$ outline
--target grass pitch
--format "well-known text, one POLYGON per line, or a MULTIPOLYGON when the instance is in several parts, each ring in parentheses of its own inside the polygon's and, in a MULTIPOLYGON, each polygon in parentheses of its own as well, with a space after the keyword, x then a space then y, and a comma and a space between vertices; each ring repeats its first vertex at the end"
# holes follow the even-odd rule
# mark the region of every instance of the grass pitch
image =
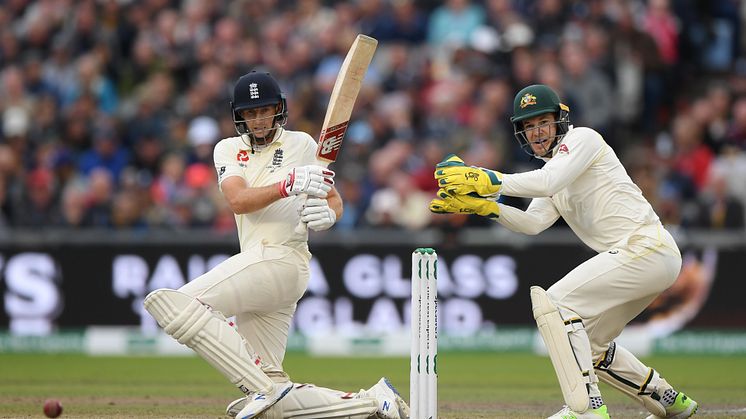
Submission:
MULTIPOLYGON (((26 418, 43 417, 42 406, 46 398, 58 398, 64 406, 63 418, 131 417, 136 418, 221 418, 225 405, 241 394, 198 357, 89 357, 81 355, 18 355, 0 354, 0 417, 26 418)), ((562 399, 549 359, 529 354, 501 353, 462 353, 440 352, 439 357, 439 418, 444 419, 467 418, 535 418, 549 416, 561 407, 562 399)), ((682 389, 700 403, 699 416, 713 418, 746 418, 746 357, 723 357, 667 356, 644 359, 678 388, 682 389)), ((382 376, 388 376, 408 400, 409 360, 405 358, 313 358, 292 352, 286 357, 285 367, 295 382, 306 382, 347 391, 370 387, 382 376)), ((641 407, 602 383, 602 391, 613 418, 644 418, 646 414, 641 407)))

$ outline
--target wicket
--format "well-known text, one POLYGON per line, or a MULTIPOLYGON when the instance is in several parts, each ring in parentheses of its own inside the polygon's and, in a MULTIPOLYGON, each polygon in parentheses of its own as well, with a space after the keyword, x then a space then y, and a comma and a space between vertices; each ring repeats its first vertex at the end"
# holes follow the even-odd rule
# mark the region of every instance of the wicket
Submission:
POLYGON ((412 255, 411 333, 410 398, 411 419, 437 419, 437 255, 433 248, 417 248, 412 255))

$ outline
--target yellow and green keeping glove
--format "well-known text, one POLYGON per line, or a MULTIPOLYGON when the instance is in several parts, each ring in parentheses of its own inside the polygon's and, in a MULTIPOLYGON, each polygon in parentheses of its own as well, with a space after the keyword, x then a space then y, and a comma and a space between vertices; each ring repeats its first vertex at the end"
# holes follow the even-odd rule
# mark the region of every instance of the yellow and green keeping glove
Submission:
POLYGON ((498 204, 491 199, 469 195, 454 195, 450 194, 443 189, 439 189, 438 194, 439 198, 433 199, 430 203, 429 207, 431 212, 442 214, 448 213, 465 214, 475 214, 495 219, 499 217, 500 210, 498 204))
POLYGON ((502 173, 484 168, 465 165, 462 159, 452 153, 442 161, 436 165, 436 169, 434 175, 439 187, 445 190, 452 195, 466 195, 474 193, 483 197, 495 196, 500 193, 502 182, 502 173))

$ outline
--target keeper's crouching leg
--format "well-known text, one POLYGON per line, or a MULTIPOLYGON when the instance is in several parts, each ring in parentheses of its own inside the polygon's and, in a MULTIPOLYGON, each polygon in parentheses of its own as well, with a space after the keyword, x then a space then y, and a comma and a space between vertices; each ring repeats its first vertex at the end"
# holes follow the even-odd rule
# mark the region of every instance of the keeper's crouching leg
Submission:
POLYGON ((532 286, 530 290, 533 313, 540 333, 546 346, 556 373, 565 402, 574 412, 581 413, 589 409, 590 405, 590 397, 600 397, 600 392, 597 385, 598 379, 594 373, 590 343, 582 321, 576 314, 564 309, 560 310, 549 298, 545 290, 537 286, 532 286))
MULTIPOLYGON (((655 370, 645 365, 626 349, 612 342, 601 358, 597 360, 594 366, 600 380, 621 391, 641 404, 656 417, 670 417, 663 402, 665 397, 675 397, 676 393, 672 386, 655 370)), ((668 406, 674 400, 669 400, 668 406)), ((696 411, 696 401, 693 407, 696 411)))

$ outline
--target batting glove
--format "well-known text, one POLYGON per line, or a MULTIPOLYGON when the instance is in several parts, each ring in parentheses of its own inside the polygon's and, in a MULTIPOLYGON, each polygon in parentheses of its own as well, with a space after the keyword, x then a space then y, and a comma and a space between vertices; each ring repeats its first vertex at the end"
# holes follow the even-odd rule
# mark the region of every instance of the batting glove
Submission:
POLYGON ((325 198, 334 184, 333 176, 336 174, 332 171, 320 166, 309 165, 295 168, 289 172, 285 180, 279 183, 279 190, 282 197, 287 197, 304 193, 314 197, 325 198))
POLYGON ((436 169, 434 173, 435 178, 438 182, 439 187, 446 190, 448 194, 457 195, 464 195, 475 194, 484 197, 496 197, 500 192, 502 181, 502 173, 484 168, 471 166, 466 166, 461 158, 452 154, 436 165, 436 169))
POLYGON ((429 207, 431 212, 441 214, 451 213, 462 214, 475 214, 493 219, 499 218, 500 210, 497 202, 487 198, 468 195, 454 195, 450 194, 443 189, 438 190, 438 198, 432 200, 429 207))
POLYGON ((336 220, 336 213, 328 206, 328 202, 326 199, 314 198, 308 198, 301 212, 301 221, 306 224, 315 231, 327 230, 335 224, 336 220))

